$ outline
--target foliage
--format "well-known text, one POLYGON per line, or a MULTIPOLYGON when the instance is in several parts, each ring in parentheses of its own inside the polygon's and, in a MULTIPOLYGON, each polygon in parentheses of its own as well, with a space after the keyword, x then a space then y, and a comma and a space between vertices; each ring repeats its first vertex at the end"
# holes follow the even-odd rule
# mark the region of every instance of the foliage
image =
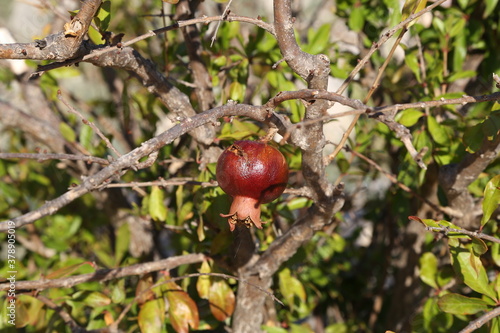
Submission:
MULTIPOLYGON (((274 278, 272 291, 283 304, 275 303, 276 316, 263 325, 265 332, 314 332, 314 318, 319 318, 326 332, 377 332, 393 329, 399 332, 450 332, 462 329, 473 319, 500 306, 500 244, 462 232, 451 216, 428 207, 422 197, 443 208, 449 203, 443 188, 437 188, 437 168, 458 162, 480 150, 485 141, 496 141, 500 127, 498 102, 407 109, 396 114, 396 121, 410 129, 416 151, 428 148, 422 159, 429 169, 421 169, 395 133, 370 117, 361 117, 349 146, 354 153, 343 150, 327 168, 330 181, 346 183, 346 204, 329 225, 319 231, 283 265, 274 278), (390 178, 358 155, 368 157, 389 174, 390 178), (416 223, 419 236, 411 233, 416 223), (414 245, 420 252, 408 252, 414 245)), ((59 279, 189 253, 205 253, 211 259, 199 264, 181 266, 173 270, 98 282, 87 282, 66 288, 53 288, 18 295, 16 328, 31 332, 71 332, 60 314, 40 300, 40 295, 53 301, 87 330, 107 327, 125 313, 119 327, 128 332, 186 332, 200 330, 222 331, 231 324, 237 298, 237 285, 246 282, 215 275, 235 273, 227 266, 235 238, 219 213, 229 211, 229 199, 220 188, 209 184, 215 180, 215 160, 201 162, 202 147, 187 134, 160 149, 158 159, 150 168, 128 171, 111 181, 118 183, 136 183, 175 179, 182 183, 131 188, 110 188, 88 194, 28 227, 17 229, 16 280, 59 279), (144 241, 147 249, 137 252, 132 247, 144 241), (171 278, 191 274, 189 278, 175 280, 171 278)), ((455 98, 492 92, 491 74, 500 72, 499 52, 500 8, 498 1, 461 0, 448 7, 439 7, 409 28, 409 39, 402 44, 403 59, 390 61, 370 105, 379 106, 455 98)), ((122 70, 96 69, 82 62, 79 67, 63 67, 47 72, 37 82, 60 120, 57 127, 66 144, 90 155, 105 158, 113 153, 92 129, 57 103, 57 90, 68 96, 89 121, 95 122, 122 154, 180 121, 164 117, 170 111, 145 87, 122 70), (84 94, 67 82, 78 78, 95 86, 84 94)), ((236 22, 222 22, 212 46, 212 25, 201 26, 202 59, 208 71, 216 106, 232 101, 261 105, 282 91, 295 91, 305 85, 284 61, 273 68, 282 58, 276 39, 262 29, 236 22)), ((311 19, 307 10, 296 14, 296 35, 303 51, 313 54, 325 53, 331 60, 331 76, 346 80, 360 58, 385 31, 402 20, 398 1, 341 0, 328 2, 328 14, 359 35, 360 42, 346 47, 346 40, 337 40, 331 23, 306 25, 311 19)), ((91 174, 97 167, 76 162, 0 159, 0 220, 8 220, 39 207, 81 181, 81 169, 91 174)), ((153 1, 128 2, 106 0, 94 20, 97 29, 90 33, 93 41, 99 44, 99 32, 112 31, 131 38, 170 23, 158 12, 175 15, 176 7, 153 1)), ((191 83, 196 80, 189 66, 189 52, 180 29, 172 29, 161 36, 145 39, 132 46, 151 61, 187 96, 198 111, 204 111, 191 83)), ((275 222, 254 233, 258 251, 264 251, 313 204, 313 199, 291 193, 262 207, 262 220, 275 222)), ((500 166, 497 159, 485 168, 468 188, 481 207, 479 232, 499 238, 500 166)), ((259 139, 267 134, 266 125, 244 117, 222 118, 215 137, 216 146, 223 148, 240 139, 259 139)), ((19 152, 43 151, 48 148, 17 129, 5 127, 0 137, 2 151, 19 152)), ((350 98, 363 99, 386 56, 377 51, 348 88, 350 98)), ((291 168, 290 189, 303 186, 300 149, 288 143, 279 146, 291 168)), ((299 100, 283 102, 276 111, 296 123, 303 121, 306 107, 299 100)), ((0 330, 15 331, 6 321, 7 293, 1 291, 0 330)), ((15 78, 6 68, 0 67, 2 89, 12 91, 15 78)), ((496 316, 481 331, 500 332, 500 319, 496 316)), ((8 276, 9 265, 0 262, 0 277, 8 276)), ((7 234, 0 234, 2 254, 6 253, 7 234)))

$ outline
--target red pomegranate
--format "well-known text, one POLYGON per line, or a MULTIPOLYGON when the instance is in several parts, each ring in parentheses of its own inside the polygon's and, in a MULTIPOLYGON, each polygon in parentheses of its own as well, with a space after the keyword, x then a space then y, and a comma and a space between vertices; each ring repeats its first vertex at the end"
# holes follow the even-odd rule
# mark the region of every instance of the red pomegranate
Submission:
POLYGON ((233 197, 233 201, 228 214, 221 214, 222 218, 227 216, 231 232, 235 229, 235 224, 242 221, 248 228, 253 224, 261 230, 264 222, 260 220, 260 205, 274 200, 282 194, 286 187, 288 179, 288 168, 284 156, 276 149, 263 142, 253 141, 236 141, 222 153, 218 160, 216 170, 216 177, 219 185, 225 193, 233 197))

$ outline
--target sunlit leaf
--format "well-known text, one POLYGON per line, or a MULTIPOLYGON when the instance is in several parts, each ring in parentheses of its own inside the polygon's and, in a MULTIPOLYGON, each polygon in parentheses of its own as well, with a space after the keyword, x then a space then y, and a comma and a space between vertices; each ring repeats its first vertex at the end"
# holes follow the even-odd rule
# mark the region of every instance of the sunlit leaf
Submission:
POLYGON ((59 125, 59 129, 63 137, 69 142, 75 142, 76 138, 76 135, 73 129, 67 124, 63 122, 62 121, 59 125))
POLYGON ((112 286, 111 295, 111 297, 113 304, 119 304, 123 302, 125 300, 126 296, 124 283, 125 279, 120 279, 116 284, 112 286))
POLYGON ((447 294, 439 298, 438 303, 439 307, 444 311, 448 313, 459 315, 466 315, 475 314, 482 311, 485 311, 489 308, 486 302, 478 298, 474 298, 468 297, 458 294, 451 293, 453 294, 447 294))
MULTIPOLYGON (((210 286, 210 276, 206 275, 202 275, 204 276, 199 276, 197 282, 196 287, 200 298, 207 299, 209 298, 210 286)), ((199 270, 199 273, 210 273, 211 271, 210 265, 209 265, 208 261, 204 261, 201 266, 199 270)))
POLYGON ((348 24, 349 24, 350 29, 357 32, 361 31, 364 25, 365 21, 365 16, 363 12, 363 7, 361 6, 355 6, 352 10, 350 15, 349 16, 348 24))
POLYGON ((137 302, 140 305, 154 298, 154 292, 150 289, 153 284, 153 280, 151 274, 146 274, 141 277, 138 282, 136 287, 135 294, 137 302))
POLYGON ((484 199, 482 205, 483 212, 483 216, 481 222, 481 226, 483 226, 489 221, 492 214, 498 207, 500 203, 500 175, 497 175, 490 180, 487 184, 484 191, 484 199))
POLYGON ((442 125, 437 122, 436 118, 432 116, 428 116, 427 121, 428 129, 434 141, 438 143, 438 144, 445 145, 449 144, 450 139, 442 125))
POLYGON ((76 271, 82 266, 88 264, 93 267, 93 265, 89 262, 83 262, 81 263, 80 263, 64 267, 61 268, 50 273, 45 276, 48 279, 55 279, 69 276, 76 271))
POLYGON ((433 288, 438 289, 437 281, 436 281, 438 265, 438 261, 434 254, 430 252, 426 252, 419 258, 420 266, 420 279, 425 283, 433 288))
POLYGON ((102 293, 95 291, 79 291, 73 295, 73 300, 77 302, 80 302, 91 307, 95 307, 108 305, 111 304, 111 299, 106 295, 102 293))
POLYGON ((229 93, 229 98, 234 101, 243 102, 244 100, 245 86, 238 82, 233 82, 230 84, 229 93))
POLYGON ((152 219, 156 221, 165 221, 167 216, 167 209, 164 204, 164 191, 157 186, 153 186, 151 190, 149 201, 149 213, 152 219))
POLYGON ((401 111, 403 112, 398 113, 395 119, 397 121, 401 124, 406 127, 410 127, 416 124, 418 121, 424 114, 422 111, 415 109, 409 109, 405 110, 401 111))
POLYGON ((165 285, 168 290, 166 294, 170 305, 169 310, 169 316, 171 324, 178 333, 189 333, 189 326, 193 329, 197 329, 199 324, 199 318, 198 309, 195 302, 190 297, 182 288, 173 282, 169 282, 165 285))
MULTIPOLYGON (((407 19, 411 14, 417 13, 426 7, 427 0, 406 0, 403 6, 402 13, 401 21, 403 21, 407 19)), ((412 21, 408 26, 409 26, 413 25, 416 21, 412 21)))
POLYGON ((116 233, 115 253, 116 265, 118 266, 121 262, 123 258, 128 250, 130 241, 130 235, 129 224, 125 223, 119 227, 116 233))
POLYGON ((470 253, 472 252, 460 246, 450 246, 450 253, 452 260, 452 264, 455 272, 465 284, 475 291, 488 296, 493 299, 496 299, 496 293, 491 289, 486 271, 479 257, 478 257, 470 253))
POLYGON ((145 303, 141 306, 138 317, 138 322, 140 329, 142 333, 161 333, 164 324, 165 318, 165 306, 163 298, 159 298, 161 299, 152 300, 145 303))
POLYGON ((292 276, 290 271, 288 268, 284 268, 279 274, 279 288, 281 293, 285 299, 289 307, 293 310, 295 307, 295 298, 297 296, 300 301, 304 302, 306 297, 306 293, 304 287, 300 281, 296 278, 292 276))
POLYGON ((111 18, 111 1, 103 1, 97 13, 95 18, 98 20, 94 20, 99 23, 98 26, 99 30, 103 32, 107 31, 111 18))
POLYGON ((232 315, 235 307, 235 297, 234 293, 228 284, 225 280, 220 280, 214 282, 210 287, 209 295, 209 299, 210 309, 214 317, 219 321, 223 321, 232 315))
POLYGON ((500 0, 485 0, 486 7, 484 12, 483 14, 483 18, 485 18, 489 16, 495 9, 499 1, 500 0))

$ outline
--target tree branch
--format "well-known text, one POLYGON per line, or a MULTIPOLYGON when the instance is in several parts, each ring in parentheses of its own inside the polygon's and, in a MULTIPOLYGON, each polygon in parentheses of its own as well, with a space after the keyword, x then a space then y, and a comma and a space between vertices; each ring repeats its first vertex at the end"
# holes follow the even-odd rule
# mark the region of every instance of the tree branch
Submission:
MULTIPOLYGON (((206 260, 205 255, 196 253, 179 256, 170 257, 162 260, 132 265, 125 267, 121 267, 113 269, 101 269, 91 273, 55 279, 43 279, 35 281, 16 281, 16 290, 42 290, 50 288, 69 288, 85 282, 97 281, 101 282, 133 275, 141 275, 155 271, 166 270, 170 270, 182 265, 198 263, 206 260)), ((10 283, 0 283, 0 291, 8 290, 10 287, 10 283)))
POLYGON ((474 331, 478 329, 482 326, 487 322, 500 315, 500 307, 496 307, 496 308, 488 312, 487 312, 483 315, 475 320, 471 322, 463 329, 458 333, 469 333, 474 331))
POLYGON ((66 60, 81 56, 89 51, 86 44, 83 40, 93 19, 101 4, 102 0, 87 0, 82 3, 81 8, 74 18, 69 22, 64 25, 64 31, 50 35, 41 40, 37 40, 33 43, 0 44, 0 59, 22 59, 45 60, 66 60))

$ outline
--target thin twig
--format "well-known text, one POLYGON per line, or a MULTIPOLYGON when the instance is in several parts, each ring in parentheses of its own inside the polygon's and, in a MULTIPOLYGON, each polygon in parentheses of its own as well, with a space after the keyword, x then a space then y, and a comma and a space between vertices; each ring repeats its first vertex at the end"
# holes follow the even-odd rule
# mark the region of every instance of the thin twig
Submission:
POLYGON ((84 328, 80 327, 77 323, 71 316, 68 312, 65 311, 63 307, 59 306, 56 304, 50 299, 42 295, 37 295, 36 298, 46 305, 49 308, 55 311, 63 320, 66 325, 70 327, 73 332, 76 330, 84 332, 84 328))
MULTIPOLYGON (((32 281, 16 281, 16 289, 21 290, 42 290, 50 288, 69 288, 85 282, 97 281, 102 282, 114 279, 135 275, 141 275, 155 271, 166 270, 170 270, 181 265, 199 263, 206 259, 205 255, 196 253, 171 257, 162 260, 151 262, 137 264, 125 267, 121 267, 112 269, 101 269, 91 273, 72 276, 63 278, 53 279, 43 279, 32 281)), ((11 287, 9 283, 0 283, 0 291, 7 290, 11 287)))
POLYGON ((430 231, 440 232, 441 233, 448 234, 449 232, 458 233, 473 237, 478 238, 484 239, 495 243, 499 243, 500 245, 500 239, 480 232, 471 231, 464 229, 458 229, 446 227, 434 227, 426 226, 426 229, 430 231))
MULTIPOLYGON (((349 76, 342 84, 337 91, 338 94, 342 94, 355 76, 368 61, 372 55, 383 44, 390 38, 400 29, 406 27, 409 23, 438 6, 447 0, 438 0, 433 4, 418 12, 411 15, 405 20, 401 22, 393 28, 388 31, 382 36, 378 42, 372 44, 371 48, 364 58, 360 60, 358 64, 349 75, 349 76)), ((347 140, 355 125, 359 118, 359 116, 355 116, 347 130, 344 133, 339 144, 332 154, 328 157, 330 161, 334 159, 338 154, 347 141, 347 140)))
POLYGON ((374 167, 388 178, 392 183, 396 185, 404 191, 423 201, 436 211, 455 217, 461 217, 462 214, 453 210, 448 207, 443 207, 436 204, 432 202, 426 198, 421 196, 410 188, 404 184, 397 180, 397 177, 391 173, 383 169, 381 166, 371 159, 360 153, 347 147, 345 148, 349 152, 365 161, 374 167))
POLYGON ((490 311, 485 313, 485 314, 471 322, 463 329, 458 333, 469 333, 474 331, 478 329, 486 323, 496 317, 500 316, 500 306, 490 311))
MULTIPOLYGON (((222 20, 217 21, 217 25, 212 37, 210 46, 212 47, 217 37, 217 34, 221 24, 222 20)), ((229 8, 233 0, 229 0, 221 16, 224 19, 229 13, 229 8)))
POLYGON ((92 156, 84 155, 63 154, 41 153, 0 153, 0 159, 35 159, 39 162, 50 160, 79 160, 84 161, 88 163, 95 163, 100 164, 106 166, 110 164, 108 160, 101 158, 92 156))
POLYGON ((215 16, 209 17, 205 16, 188 20, 180 21, 174 24, 153 30, 127 41, 122 42, 116 45, 102 47, 100 46, 84 56, 59 62, 55 62, 48 65, 40 66, 38 68, 35 72, 31 74, 31 77, 36 77, 42 75, 44 72, 58 68, 68 66, 79 62, 83 62, 95 57, 97 57, 109 52, 115 51, 126 47, 151 37, 157 36, 168 31, 174 30, 191 25, 200 24, 206 24, 219 21, 237 22, 241 22, 253 24, 265 30, 274 36, 275 34, 273 25, 270 24, 259 19, 231 14, 225 17, 221 16, 215 16))
POLYGON ((110 188, 115 188, 138 187, 146 187, 157 186, 161 187, 174 186, 189 185, 207 187, 213 187, 218 186, 216 182, 203 182, 197 181, 193 179, 177 178, 170 179, 166 180, 161 178, 159 180, 146 182, 117 183, 104 184, 98 187, 99 189, 110 188))
POLYGON ((112 151, 119 157, 121 156, 121 155, 108 139, 93 122, 89 121, 83 117, 83 115, 77 110, 67 101, 65 99, 62 95, 61 91, 59 90, 58 89, 57 95, 58 99, 65 105, 66 105, 70 113, 72 113, 78 116, 84 124, 90 126, 94 131, 105 143, 108 148, 112 151))

